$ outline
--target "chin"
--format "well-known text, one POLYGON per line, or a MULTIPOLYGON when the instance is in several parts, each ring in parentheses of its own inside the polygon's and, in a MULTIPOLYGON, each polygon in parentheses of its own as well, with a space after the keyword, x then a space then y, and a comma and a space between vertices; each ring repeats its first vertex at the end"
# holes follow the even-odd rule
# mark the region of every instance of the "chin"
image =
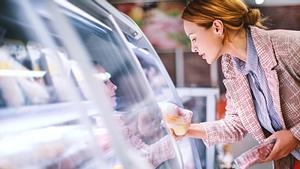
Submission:
POLYGON ((215 62, 217 62, 215 61, 219 58, 212 59, 208 58, 207 60, 206 58, 206 62, 209 64, 213 64, 215 62))
POLYGON ((210 60, 206 60, 206 62, 209 64, 211 64, 215 61, 210 60))

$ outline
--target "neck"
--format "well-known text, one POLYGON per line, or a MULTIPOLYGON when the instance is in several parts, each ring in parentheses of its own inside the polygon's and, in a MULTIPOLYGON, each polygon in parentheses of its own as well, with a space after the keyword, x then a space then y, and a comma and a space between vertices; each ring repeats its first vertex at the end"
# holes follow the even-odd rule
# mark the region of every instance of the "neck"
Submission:
POLYGON ((225 53, 231 54, 230 55, 238 58, 241 60, 246 61, 247 57, 247 34, 245 30, 243 29, 242 31, 236 32, 231 33, 231 34, 229 37, 230 40, 228 40, 226 41, 224 46, 226 50, 225 53))

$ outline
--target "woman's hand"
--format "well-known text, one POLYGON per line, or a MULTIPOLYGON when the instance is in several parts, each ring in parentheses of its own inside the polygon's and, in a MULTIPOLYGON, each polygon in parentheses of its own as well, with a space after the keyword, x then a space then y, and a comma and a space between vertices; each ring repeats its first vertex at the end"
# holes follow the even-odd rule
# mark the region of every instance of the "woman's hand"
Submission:
POLYGON ((295 138, 289 130, 282 130, 274 133, 269 137, 266 139, 269 140, 276 139, 276 142, 273 148, 273 149, 266 159, 261 162, 266 162, 274 160, 278 160, 284 157, 285 157, 299 145, 299 140, 295 138))
POLYGON ((193 112, 187 109, 182 108, 178 107, 178 115, 184 118, 185 120, 188 125, 189 127, 192 121, 193 112))

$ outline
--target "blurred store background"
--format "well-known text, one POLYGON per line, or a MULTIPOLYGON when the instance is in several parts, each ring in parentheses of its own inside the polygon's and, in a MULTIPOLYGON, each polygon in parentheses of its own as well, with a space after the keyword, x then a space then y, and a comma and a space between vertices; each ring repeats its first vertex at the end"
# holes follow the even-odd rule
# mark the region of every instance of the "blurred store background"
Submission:
MULTIPOLYGON (((215 117, 218 119, 224 116, 226 101, 224 97, 225 89, 222 83, 223 78, 220 66, 220 62, 210 65, 190 51, 190 43, 184 32, 180 18, 181 12, 187 1, 180 0, 110 0, 108 1, 121 11, 131 17, 142 30, 148 38, 156 50, 167 70, 176 87, 181 88, 200 89, 200 93, 204 93, 209 92, 211 88, 216 89, 220 92, 216 105, 215 117)), ((267 18, 265 25, 270 29, 283 29, 300 30, 300 0, 246 0, 246 3, 251 7, 257 8, 261 10, 263 17, 267 18)), ((230 168, 230 163, 233 158, 239 155, 244 151, 257 144, 249 135, 244 141, 234 145, 217 145, 215 154, 217 158, 215 162, 217 168, 230 168)), ((203 109, 206 109, 206 105, 207 100, 199 94, 199 97, 194 95, 189 97, 184 96, 183 100, 186 107, 191 109, 201 119, 205 119, 201 113, 203 109)), ((271 163, 252 167, 252 169, 266 169, 271 168, 271 163)))
MULTIPOLYGON (((192 57, 196 55, 190 52, 190 45, 189 41, 185 35, 180 18, 180 14, 186 3, 184 0, 132 0, 109 0, 113 5, 133 19, 140 27, 148 38, 159 54, 176 86, 195 87, 221 87, 221 92, 224 92, 221 82, 222 76, 218 71, 221 67, 213 65, 207 65, 205 61, 197 57, 192 57), (184 57, 183 61, 181 57, 184 57)), ((246 0, 249 6, 260 9, 264 17, 268 18, 264 24, 270 29, 285 29, 300 30, 300 0, 246 0)))

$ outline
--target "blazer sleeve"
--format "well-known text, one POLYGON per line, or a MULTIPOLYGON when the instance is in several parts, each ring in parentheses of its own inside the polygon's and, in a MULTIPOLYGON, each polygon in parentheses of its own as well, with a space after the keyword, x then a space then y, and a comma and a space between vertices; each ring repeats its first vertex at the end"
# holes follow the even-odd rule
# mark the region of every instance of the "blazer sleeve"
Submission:
POLYGON ((229 94, 227 93, 226 92, 226 97, 227 101, 225 118, 224 119, 212 122, 207 122, 203 123, 204 131, 205 129, 208 138, 203 140, 204 142, 207 146, 211 146, 218 143, 233 143, 241 140, 247 133, 247 132, 242 123, 239 116, 238 115, 234 108, 232 100, 229 94))
POLYGON ((293 31, 293 35, 291 37, 290 35, 289 41, 288 52, 291 57, 290 57, 292 61, 289 62, 292 63, 292 68, 296 76, 296 81, 297 79, 300 83, 300 31, 293 31))
MULTIPOLYGON (((289 38, 290 40, 289 39, 290 44, 288 48, 289 55, 291 56, 292 60, 290 63, 292 63, 292 75, 296 81, 298 81, 300 85, 300 31, 296 31, 298 32, 293 35, 293 36, 289 38)), ((290 129, 290 130, 295 137, 300 141, 300 123, 298 123, 290 129)), ((297 113, 300 113, 300 109, 299 112, 297 113)))
POLYGON ((300 123, 296 124, 298 125, 293 126, 290 130, 292 133, 294 137, 296 137, 300 142, 300 123))

